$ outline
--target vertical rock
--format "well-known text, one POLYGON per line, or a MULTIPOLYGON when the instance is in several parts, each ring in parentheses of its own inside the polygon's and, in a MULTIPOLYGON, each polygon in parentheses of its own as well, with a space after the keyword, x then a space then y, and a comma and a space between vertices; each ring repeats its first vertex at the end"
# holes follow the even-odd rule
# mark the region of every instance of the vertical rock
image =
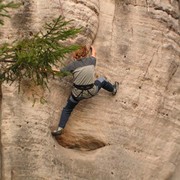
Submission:
MULTIPOLYGON (((56 91, 50 93, 41 91, 37 88, 32 86, 30 82, 24 85, 20 94, 19 95, 15 83, 11 86, 4 83, 3 86, 2 118, 1 129, 2 155, 2 179, 8 180, 9 179, 17 180, 34 179, 66 179, 69 175, 63 172, 65 168, 69 163, 69 159, 66 160, 67 155, 60 156, 59 151, 59 146, 57 149, 57 141, 54 141, 51 135, 49 126, 59 118, 59 109, 65 101, 69 91, 63 90, 68 88, 69 84, 63 82, 59 86, 59 81, 55 80, 51 87, 56 91), (41 96, 44 92, 49 102, 43 106, 41 103, 37 102, 33 108, 33 100, 32 93, 35 98, 41 96)), ((0 42, 11 41, 17 38, 21 38, 29 36, 33 33, 40 30, 45 21, 49 21, 53 18, 58 16, 63 13, 61 5, 63 4, 64 14, 66 10, 65 2, 60 3, 60 1, 50 1, 43 2, 45 1, 23 1, 23 6, 17 11, 12 13, 12 19, 6 22, 1 31, 2 31, 3 37, 0 42), (9 28, 9 32, 5 30, 9 28)), ((80 38, 84 42, 92 42, 96 33, 98 21, 97 14, 94 13, 94 9, 96 9, 97 1, 87 3, 92 7, 87 9, 86 4, 72 2, 68 2, 75 7, 78 14, 78 5, 81 12, 84 6, 85 11, 80 14, 82 19, 77 23, 79 28, 84 21, 93 22, 87 27, 85 22, 83 26, 84 33, 86 33, 86 29, 92 30, 86 38, 82 34, 80 38), (93 17, 86 16, 86 13, 93 14, 93 17)), ((72 19, 70 15, 67 19, 72 19)), ((95 146, 99 143, 95 141, 95 146)))
POLYGON ((2 149, 1 138, 2 140, 1 135, 1 125, 2 119, 1 115, 2 111, 2 86, 0 82, 0 176, 2 180, 2 149))
POLYGON ((24 1, 24 6, 14 16, 12 20, 3 27, 3 40, 13 39, 17 32, 25 33, 39 30, 44 22, 60 14, 64 15, 68 19, 74 19, 74 25, 78 27, 83 26, 83 33, 75 40, 90 45, 93 41, 97 51, 97 75, 105 76, 112 82, 116 80, 121 83, 119 92, 114 98, 102 90, 98 96, 80 103, 74 111, 63 134, 59 139, 54 139, 49 132, 56 127, 59 119, 59 114, 65 103, 71 89, 71 83, 69 79, 60 80, 56 79, 50 81, 51 91, 42 91, 28 82, 23 88, 23 93, 18 94, 15 84, 11 86, 3 84, 3 98, 1 111, 2 175, 2 180, 51 179, 96 179, 100 180, 119 179, 144 179, 153 180, 176 179, 179 174, 179 155, 180 149, 179 145, 180 137, 179 129, 180 105, 179 79, 180 75, 179 66, 180 53, 179 7, 177 0, 146 1, 138 0, 92 0, 88 1, 82 0, 39 0, 35 1, 24 1), (37 102, 33 108, 32 93, 37 97, 43 94, 49 102, 43 105, 37 102), (24 22, 22 27, 18 22, 24 22))

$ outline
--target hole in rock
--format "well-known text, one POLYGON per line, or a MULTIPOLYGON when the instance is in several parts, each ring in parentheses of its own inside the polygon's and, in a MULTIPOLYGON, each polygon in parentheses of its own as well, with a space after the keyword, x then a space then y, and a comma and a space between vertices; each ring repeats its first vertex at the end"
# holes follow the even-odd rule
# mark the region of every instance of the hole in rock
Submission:
POLYGON ((70 149, 75 149, 81 151, 90 151, 98 149, 103 147, 107 145, 101 140, 96 139, 95 137, 89 136, 76 136, 76 137, 72 134, 65 133, 60 136, 56 138, 59 144, 64 147, 70 149))
POLYGON ((121 101, 125 104, 126 104, 126 101, 121 101))
POLYGON ((30 36, 33 36, 33 32, 31 30, 29 33, 30 36))

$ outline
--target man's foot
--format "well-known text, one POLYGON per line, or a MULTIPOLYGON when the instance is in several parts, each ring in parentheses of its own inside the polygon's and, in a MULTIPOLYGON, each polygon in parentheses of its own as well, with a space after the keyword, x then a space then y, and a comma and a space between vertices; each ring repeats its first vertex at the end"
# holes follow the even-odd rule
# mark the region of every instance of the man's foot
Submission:
POLYGON ((119 87, 119 82, 115 81, 115 84, 113 85, 114 89, 112 93, 112 95, 116 95, 117 92, 119 87))
POLYGON ((63 128, 60 128, 60 127, 56 130, 55 130, 52 132, 50 133, 54 136, 58 136, 62 134, 63 128))

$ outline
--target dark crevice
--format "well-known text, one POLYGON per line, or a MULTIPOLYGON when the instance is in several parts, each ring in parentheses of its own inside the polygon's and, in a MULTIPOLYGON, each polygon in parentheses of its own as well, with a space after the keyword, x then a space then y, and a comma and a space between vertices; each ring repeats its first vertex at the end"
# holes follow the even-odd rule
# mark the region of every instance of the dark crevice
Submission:
POLYGON ((11 18, 11 22, 13 27, 18 30, 18 35, 21 37, 27 37, 32 35, 32 11, 33 13, 32 8, 32 2, 29 0, 21 0, 21 1, 23 5, 21 9, 19 9, 18 13, 15 14, 14 17, 11 18))
POLYGON ((178 20, 179 19, 179 15, 174 11, 167 9, 166 9, 162 7, 159 6, 154 8, 155 10, 159 10, 164 12, 171 16, 173 18, 178 20))
POLYGON ((169 75, 168 81, 165 89, 168 90, 169 85, 176 73, 179 67, 179 63, 178 65, 177 63, 173 61, 174 62, 171 62, 170 66, 168 71, 169 75))
POLYGON ((154 18, 159 20, 161 22, 165 24, 168 29, 169 27, 169 30, 173 31, 179 35, 180 34, 179 30, 178 25, 177 26, 174 22, 173 24, 173 21, 169 19, 169 17, 174 19, 177 20, 179 19, 180 21, 180 16, 179 11, 175 12, 177 11, 173 9, 175 9, 175 5, 168 9, 168 7, 164 7, 159 5, 155 3, 153 5, 153 9, 156 11, 160 11, 166 13, 168 17, 168 18, 164 16, 163 18, 163 16, 159 18, 155 17, 155 15, 152 14, 152 16, 154 16, 154 18))
POLYGON ((97 9, 93 6, 88 5, 86 2, 80 0, 76 0, 76 3, 82 4, 89 8, 90 9, 98 16, 99 16, 99 12, 98 9, 97 9))

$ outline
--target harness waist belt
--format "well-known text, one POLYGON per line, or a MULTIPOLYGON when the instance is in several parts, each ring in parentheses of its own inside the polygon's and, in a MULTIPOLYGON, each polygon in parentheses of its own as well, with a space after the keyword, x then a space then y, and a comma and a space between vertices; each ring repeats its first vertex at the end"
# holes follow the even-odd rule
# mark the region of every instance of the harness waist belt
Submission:
POLYGON ((84 85, 79 85, 73 84, 74 87, 80 90, 88 90, 92 88, 93 88, 94 84, 84 85))

